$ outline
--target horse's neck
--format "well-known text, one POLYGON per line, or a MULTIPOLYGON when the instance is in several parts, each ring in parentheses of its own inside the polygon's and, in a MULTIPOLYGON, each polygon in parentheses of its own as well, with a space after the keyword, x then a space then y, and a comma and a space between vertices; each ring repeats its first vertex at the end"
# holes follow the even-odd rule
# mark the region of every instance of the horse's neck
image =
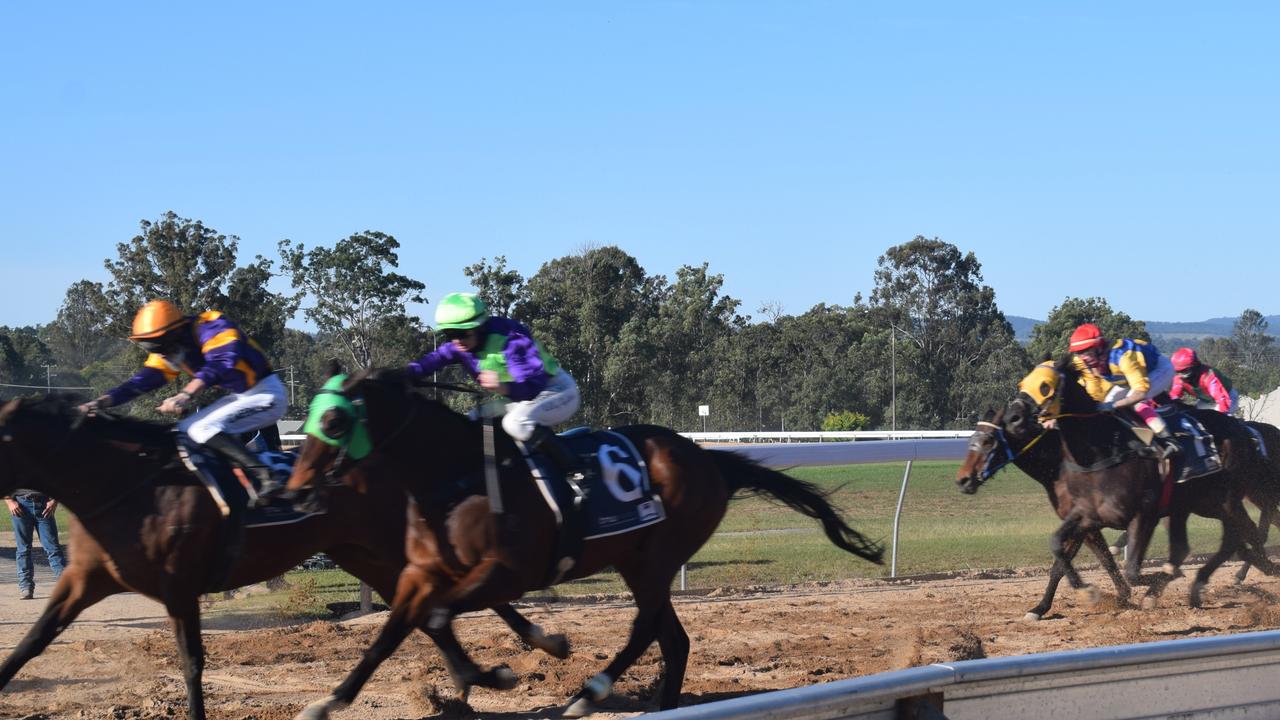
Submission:
MULTIPOLYGON (((1047 488, 1051 487, 1057 478, 1061 457, 1056 438, 1037 436, 1019 447, 1013 449, 1016 455, 1013 463, 1026 474, 1047 488), (1035 446, 1027 450, 1027 443, 1036 442, 1035 446)), ((1049 430, 1045 433, 1051 435, 1057 431, 1049 430)))
POLYGON ((91 517, 102 509, 116 503, 119 498, 169 462, 169 457, 151 457, 120 447, 109 441, 96 438, 92 441, 80 443, 80 447, 50 450, 45 456, 34 459, 38 467, 34 468, 29 485, 57 500, 80 518, 91 517))

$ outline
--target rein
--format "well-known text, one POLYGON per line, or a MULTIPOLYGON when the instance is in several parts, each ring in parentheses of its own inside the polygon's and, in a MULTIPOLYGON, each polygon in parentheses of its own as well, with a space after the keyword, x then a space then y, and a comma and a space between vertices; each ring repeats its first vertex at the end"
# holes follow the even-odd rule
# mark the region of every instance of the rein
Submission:
POLYGON ((1020 450, 1015 453, 1007 439, 1003 428, 997 424, 984 421, 979 421, 977 425, 991 428, 998 439, 999 445, 1005 450, 1005 458, 996 466, 995 452, 989 454, 987 462, 980 474, 981 480, 986 481, 1002 468, 1012 463, 1033 447, 1044 437, 1048 434, 1048 430, 1043 430, 1020 450))

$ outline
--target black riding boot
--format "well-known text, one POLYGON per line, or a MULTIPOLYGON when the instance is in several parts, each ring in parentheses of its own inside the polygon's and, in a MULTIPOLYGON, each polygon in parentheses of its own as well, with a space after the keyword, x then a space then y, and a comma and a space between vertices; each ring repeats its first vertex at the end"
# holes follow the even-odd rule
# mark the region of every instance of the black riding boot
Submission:
POLYGON ((240 468, 248 477, 251 483, 256 486, 256 492, 259 498, 265 498, 280 490, 281 486, 270 468, 262 464, 262 460, 234 437, 225 433, 219 433, 205 442, 205 446, 218 452, 233 465, 240 468))
POLYGON ((569 451, 550 428, 539 425, 534 432, 529 441, 529 447, 540 451, 559 467, 568 479, 576 485, 585 478, 585 470, 578 457, 569 451))
POLYGON ((1167 428, 1155 434, 1155 439, 1159 449, 1161 459, 1168 459, 1181 452, 1181 447, 1170 431, 1167 428))

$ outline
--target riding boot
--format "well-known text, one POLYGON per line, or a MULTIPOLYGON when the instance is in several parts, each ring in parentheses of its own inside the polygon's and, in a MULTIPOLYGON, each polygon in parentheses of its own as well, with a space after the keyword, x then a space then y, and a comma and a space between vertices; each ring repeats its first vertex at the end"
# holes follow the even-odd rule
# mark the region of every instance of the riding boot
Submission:
POLYGON ((1155 436, 1159 446, 1159 455, 1160 459, 1167 459, 1182 452, 1181 448, 1177 441, 1167 428, 1162 428, 1155 436))
POLYGON ((561 469, 567 479, 576 487, 585 477, 585 469, 578 457, 569 451, 550 428, 538 425, 528 443, 529 447, 540 451, 561 469))
POLYGON ((261 459, 242 444, 234 437, 225 433, 218 433, 205 442, 205 446, 218 452, 233 465, 241 469, 248 477, 251 483, 256 486, 256 492, 259 498, 267 498, 281 489, 281 485, 270 468, 262 463, 261 459))

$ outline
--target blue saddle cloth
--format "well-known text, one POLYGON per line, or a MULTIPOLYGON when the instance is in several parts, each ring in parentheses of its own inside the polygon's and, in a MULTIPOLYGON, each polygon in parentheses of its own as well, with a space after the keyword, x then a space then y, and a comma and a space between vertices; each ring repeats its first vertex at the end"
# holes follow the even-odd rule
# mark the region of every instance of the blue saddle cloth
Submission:
MULTIPOLYGON (((258 498, 257 488, 246 487, 224 458, 202 446, 181 438, 179 442, 180 455, 189 469, 199 477, 226 518, 240 517, 244 528, 294 523, 319 513, 298 511, 289 500, 274 498, 261 503, 251 505, 249 500, 258 498)), ((256 453, 278 478, 285 479, 291 474, 296 457, 295 453, 279 451, 260 451, 256 453)))
POLYGON ((561 469, 539 452, 525 452, 525 459, 543 496, 561 524, 579 496, 584 517, 583 540, 629 532, 665 520, 665 512, 660 498, 652 491, 648 470, 643 458, 628 438, 613 431, 591 431, 579 428, 560 435, 558 441, 579 458, 587 470, 585 478, 575 487, 566 480, 561 469))
POLYGON ((1197 418, 1175 406, 1163 406, 1160 413, 1165 419, 1181 450, 1174 458, 1174 475, 1179 483, 1220 472, 1222 468, 1221 458, 1212 435, 1197 418))

